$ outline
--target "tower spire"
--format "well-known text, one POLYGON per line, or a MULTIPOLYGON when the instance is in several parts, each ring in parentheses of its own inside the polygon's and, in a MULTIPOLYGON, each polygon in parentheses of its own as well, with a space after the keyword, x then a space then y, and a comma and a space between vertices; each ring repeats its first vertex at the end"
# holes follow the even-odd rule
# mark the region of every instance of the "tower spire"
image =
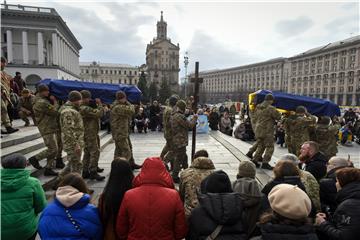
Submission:
POLYGON ((160 21, 163 22, 163 11, 161 11, 161 17, 160 21))
POLYGON ((160 21, 157 22, 157 39, 166 39, 167 37, 167 24, 164 20, 163 15, 163 11, 161 11, 161 16, 160 21))

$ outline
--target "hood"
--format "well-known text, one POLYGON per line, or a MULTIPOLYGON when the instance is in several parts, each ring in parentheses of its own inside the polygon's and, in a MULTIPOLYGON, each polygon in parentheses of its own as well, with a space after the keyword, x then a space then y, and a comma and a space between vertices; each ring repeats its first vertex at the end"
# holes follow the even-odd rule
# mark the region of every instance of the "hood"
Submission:
POLYGON ((145 159, 144 163, 141 169, 141 172, 134 178, 133 183, 133 187, 138 187, 142 185, 147 184, 160 185, 160 186, 174 189, 174 184, 172 179, 170 175, 166 169, 164 164, 160 158, 158 157, 151 157, 146 159, 145 159))
POLYGON ((30 176, 30 172, 29 170, 21 169, 1 169, 1 191, 4 192, 9 192, 14 191, 21 188, 21 187, 25 185, 26 182, 30 176))
POLYGON ((241 219, 243 210, 243 204, 239 194, 237 193, 208 193, 204 194, 200 194, 198 198, 200 206, 204 208, 204 209, 213 220, 218 224, 226 225, 230 225, 234 224, 241 219))
POLYGON ((84 195, 88 195, 81 192, 75 188, 71 186, 62 186, 64 187, 59 187, 56 192, 56 198, 62 205, 66 207, 70 207, 76 204, 79 200, 83 198, 84 195))
POLYGON ((336 197, 336 201, 339 203, 340 203, 348 199, 359 199, 360 201, 360 182, 351 182, 343 187, 338 193, 336 197))
POLYGON ((246 177, 244 177, 236 180, 233 185, 233 191, 239 193, 239 194, 243 202, 243 203, 246 208, 254 206, 259 204, 261 199, 261 193, 260 188, 258 184, 254 179, 246 177))
POLYGON ((214 165, 211 159, 210 159, 206 157, 197 157, 192 163, 190 167, 190 168, 205 169, 215 169, 214 165))
POLYGON ((200 188, 202 194, 203 193, 229 193, 233 192, 230 180, 228 176, 224 171, 220 170, 219 170, 212 173, 202 180, 200 188))

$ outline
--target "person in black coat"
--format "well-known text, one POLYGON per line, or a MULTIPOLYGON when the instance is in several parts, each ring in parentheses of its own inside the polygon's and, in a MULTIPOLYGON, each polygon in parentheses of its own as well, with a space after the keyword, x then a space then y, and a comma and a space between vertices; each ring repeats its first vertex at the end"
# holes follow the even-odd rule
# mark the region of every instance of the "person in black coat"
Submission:
POLYGON ((328 214, 333 214, 337 206, 336 199, 337 192, 336 183, 336 171, 342 168, 347 167, 349 166, 349 162, 346 159, 334 156, 329 161, 327 165, 327 175, 322 179, 321 179, 319 184, 320 188, 320 197, 321 207, 322 211, 328 214))
POLYGON ((302 163, 302 169, 311 173, 317 180, 319 182, 321 178, 323 178, 326 174, 327 166, 326 168, 327 162, 328 160, 324 154, 319 151, 319 146, 316 142, 310 141, 306 141, 308 142, 304 142, 302 146, 301 146, 299 159, 302 163))
POLYGON ((189 219, 189 230, 187 239, 192 240, 205 239, 215 231, 219 225, 222 225, 219 233, 215 239, 228 240, 236 239, 238 240, 247 239, 247 232, 242 222, 243 204, 239 194, 232 191, 230 179, 224 171, 220 170, 213 173, 203 180, 200 187, 201 192, 198 196, 199 204, 192 212, 189 219))
POLYGON ((212 130, 218 130, 219 128, 219 123, 220 117, 216 110, 216 108, 214 107, 209 115, 209 126, 211 129, 212 130))
POLYGON ((157 101, 153 101, 153 103, 150 107, 149 109, 150 125, 151 131, 156 131, 157 128, 159 124, 160 118, 160 113, 161 109, 157 101))
POLYGON ((316 223, 318 226, 318 231, 321 239, 338 240, 356 240, 360 238, 360 169, 346 167, 341 169, 336 172, 336 178, 337 180, 336 185, 339 191, 336 197, 337 204, 339 204, 334 213, 333 216, 328 216, 324 213, 317 213, 316 223))

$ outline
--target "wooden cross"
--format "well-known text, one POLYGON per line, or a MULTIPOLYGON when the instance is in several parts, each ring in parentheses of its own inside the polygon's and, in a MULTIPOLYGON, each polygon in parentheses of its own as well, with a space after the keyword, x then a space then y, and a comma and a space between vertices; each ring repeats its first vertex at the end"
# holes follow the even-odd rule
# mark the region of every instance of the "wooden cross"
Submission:
MULTIPOLYGON (((199 100, 199 84, 203 82, 203 78, 199 78, 199 62, 196 62, 195 65, 195 77, 190 79, 191 82, 194 83, 194 101, 192 106, 194 114, 198 113, 197 112, 197 108, 199 100)), ((193 128, 192 137, 192 153, 191 160, 193 161, 194 156, 196 147, 196 124, 193 128)))

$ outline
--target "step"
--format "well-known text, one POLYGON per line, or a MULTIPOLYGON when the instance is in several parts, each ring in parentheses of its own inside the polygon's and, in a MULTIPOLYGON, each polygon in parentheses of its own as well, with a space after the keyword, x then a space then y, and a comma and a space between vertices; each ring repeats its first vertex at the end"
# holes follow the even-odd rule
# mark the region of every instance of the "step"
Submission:
POLYGON ((34 140, 41 137, 41 135, 38 130, 37 127, 29 127, 9 135, 4 135, 1 141, 0 145, 1 149, 3 149, 11 146, 20 144, 25 142, 34 140))
POLYGON ((5 157, 11 154, 16 153, 20 153, 24 155, 28 153, 32 152, 41 148, 45 146, 42 138, 41 137, 36 139, 28 141, 15 145, 1 149, 1 157, 5 157))

